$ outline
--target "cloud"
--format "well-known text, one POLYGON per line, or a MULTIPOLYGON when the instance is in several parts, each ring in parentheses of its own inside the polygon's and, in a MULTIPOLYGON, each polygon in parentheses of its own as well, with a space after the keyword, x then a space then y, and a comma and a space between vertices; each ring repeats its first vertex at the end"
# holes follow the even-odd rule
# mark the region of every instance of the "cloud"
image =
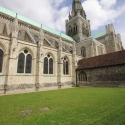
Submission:
MULTIPOLYGON (((66 4, 69 3, 65 0, 0 0, 0 5, 12 10, 17 13, 22 15, 35 21, 43 24, 47 26, 62 32, 65 32, 65 21, 68 17, 68 14, 71 9, 69 5, 66 4)), ((115 23, 117 18, 117 21, 121 15, 125 12, 125 4, 121 5, 123 6, 118 7, 117 2, 118 4, 118 0, 85 0, 82 4, 85 11, 87 15, 87 19, 89 19, 91 23, 91 29, 93 30, 97 30, 101 27, 106 25, 112 22, 115 23)), ((125 35, 122 29, 120 32, 117 32, 121 34, 124 46, 125 46, 125 35)), ((125 21, 124 23, 121 19, 123 25, 125 25, 125 21)))
POLYGON ((87 14, 88 18, 91 22, 91 26, 92 30, 96 30, 101 26, 103 26, 109 23, 114 22, 116 18, 122 14, 124 11, 125 13, 125 5, 124 5, 120 8, 111 8, 116 4, 116 0, 100 0, 102 1, 95 0, 91 1, 93 0, 86 0, 86 1, 82 3, 85 10, 87 14))
POLYGON ((100 3, 100 5, 107 9, 110 8, 116 4, 116 0, 101 0, 100 3))
POLYGON ((70 12, 69 7, 65 7, 65 6, 60 8, 60 5, 64 3, 66 1, 64 0, 33 0, 10 0, 12 1, 4 0, 0 0, 1 5, 2 5, 7 8, 12 10, 17 13, 22 15, 35 21, 43 24, 60 31, 64 32, 65 30, 65 20, 68 16, 69 10, 70 12))

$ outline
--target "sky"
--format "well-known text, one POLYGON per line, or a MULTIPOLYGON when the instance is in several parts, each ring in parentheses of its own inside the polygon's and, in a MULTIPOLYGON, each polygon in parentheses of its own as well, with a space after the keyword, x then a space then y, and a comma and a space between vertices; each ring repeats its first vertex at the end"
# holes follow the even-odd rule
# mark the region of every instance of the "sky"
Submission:
MULTIPOLYGON (((45 25, 61 32, 65 32, 65 21, 68 17, 69 12, 71 12, 72 6, 72 0, 0 0, 0 5, 15 12, 28 18, 37 22, 45 25)), ((81 0, 82 4, 87 16, 87 19, 90 20, 91 26, 92 34, 94 34, 103 30, 105 30, 105 26, 112 23, 115 29, 116 33, 117 33, 121 34, 123 45, 125 49, 125 0, 81 0)))

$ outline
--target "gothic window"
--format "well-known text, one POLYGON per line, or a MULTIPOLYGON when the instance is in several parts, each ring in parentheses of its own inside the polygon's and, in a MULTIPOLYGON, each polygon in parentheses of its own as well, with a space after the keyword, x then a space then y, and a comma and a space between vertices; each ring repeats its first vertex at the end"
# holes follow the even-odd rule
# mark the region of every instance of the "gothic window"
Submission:
POLYGON ((49 74, 53 74, 53 59, 51 57, 49 60, 49 74))
POLYGON ((34 37, 35 42, 38 42, 38 38, 35 34, 34 37))
POLYGON ((79 75, 79 81, 83 82, 87 81, 87 76, 85 72, 83 70, 79 75))
POLYGON ((82 47, 81 50, 81 57, 82 55, 85 59, 86 55, 86 51, 85 47, 82 47))
POLYGON ((18 39, 22 38, 21 37, 21 31, 19 31, 18 34, 18 39))
POLYGON ((3 59, 4 52, 3 54, 3 52, 0 48, 0 72, 2 72, 3 59))
POLYGON ((32 57, 27 50, 22 51, 19 55, 18 60, 17 73, 31 73, 32 65, 32 57))
POLYGON ((29 53, 26 57, 26 66, 25 73, 31 73, 32 60, 32 57, 29 53))
POLYGON ((52 57, 48 54, 44 59, 44 72, 43 70, 44 74, 53 74, 53 61, 52 57))
POLYGON ((63 63, 63 73, 64 75, 68 75, 69 73, 69 66, 67 58, 64 58, 63 63))

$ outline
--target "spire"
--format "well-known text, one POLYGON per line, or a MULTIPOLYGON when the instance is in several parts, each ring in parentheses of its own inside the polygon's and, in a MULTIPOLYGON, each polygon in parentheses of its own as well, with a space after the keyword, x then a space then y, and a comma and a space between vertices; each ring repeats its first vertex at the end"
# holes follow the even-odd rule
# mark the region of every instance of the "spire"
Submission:
POLYGON ((16 12, 16 16, 14 20, 13 25, 14 28, 18 28, 18 19, 17 14, 16 12))
POLYGON ((86 19, 86 15, 84 10, 83 9, 82 5, 81 0, 73 0, 72 3, 72 17, 75 17, 78 13, 83 17, 86 19))
POLYGON ((61 34, 60 32, 59 44, 59 50, 62 50, 62 41, 61 34))
POLYGON ((42 23, 41 25, 40 32, 40 36, 44 37, 43 29, 42 28, 42 23))

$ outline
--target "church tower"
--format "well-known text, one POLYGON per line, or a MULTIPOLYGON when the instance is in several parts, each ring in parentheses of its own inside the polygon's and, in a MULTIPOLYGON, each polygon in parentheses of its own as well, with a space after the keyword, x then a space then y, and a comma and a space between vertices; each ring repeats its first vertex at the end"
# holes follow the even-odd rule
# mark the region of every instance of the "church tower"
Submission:
POLYGON ((85 39, 91 35, 90 21, 86 19, 86 14, 82 6, 81 0, 72 0, 72 10, 70 14, 69 12, 69 18, 70 19, 66 20, 66 34, 68 35, 78 42, 79 42, 85 39))

